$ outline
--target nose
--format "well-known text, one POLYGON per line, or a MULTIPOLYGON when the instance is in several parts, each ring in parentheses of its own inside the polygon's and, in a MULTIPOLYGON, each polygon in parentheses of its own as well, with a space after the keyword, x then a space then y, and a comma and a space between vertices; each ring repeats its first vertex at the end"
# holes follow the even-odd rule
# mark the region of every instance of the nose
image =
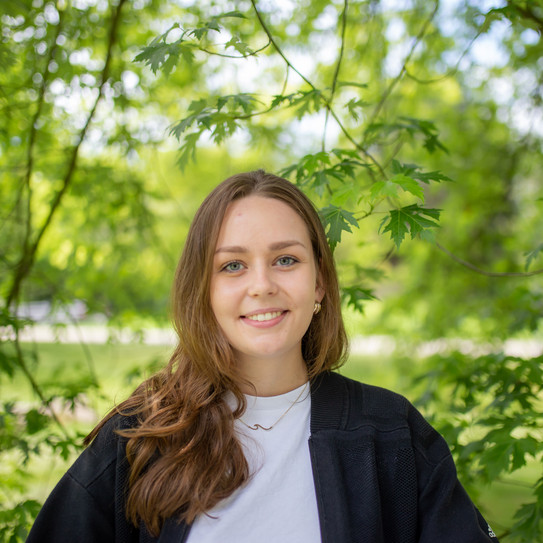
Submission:
POLYGON ((266 266, 260 266, 253 268, 250 274, 248 290, 248 294, 252 297, 270 295, 277 293, 277 285, 273 276, 273 270, 266 266))

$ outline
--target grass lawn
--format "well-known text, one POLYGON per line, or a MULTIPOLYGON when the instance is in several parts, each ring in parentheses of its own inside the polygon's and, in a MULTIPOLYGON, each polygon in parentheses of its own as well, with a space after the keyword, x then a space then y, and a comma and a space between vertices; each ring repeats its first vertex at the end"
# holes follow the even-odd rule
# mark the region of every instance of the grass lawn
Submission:
MULTIPOLYGON (((31 368, 37 380, 49 396, 62 391, 78 391, 85 388, 85 406, 75 418, 67 410, 61 413, 67 423, 85 433, 116 403, 125 398, 145 376, 168 361, 172 347, 140 344, 90 344, 85 347, 75 344, 40 344, 24 346, 26 353, 30 355, 31 368), (99 381, 100 388, 86 388, 95 378, 99 381)), ((512 515, 519 505, 528 501, 530 497, 530 488, 508 481, 499 481, 488 487, 482 488, 477 499, 479 506, 498 534, 511 524, 512 515)), ((392 389, 412 399, 393 357, 365 356, 353 355, 341 371, 344 375, 372 384, 392 389)), ((27 496, 43 501, 72 460, 66 462, 57 457, 43 455, 32 460, 26 467, 26 473, 31 483, 27 496)), ((3 402, 13 401, 22 405, 35 403, 37 399, 22 374, 17 374, 12 380, 0 379, 0 392, 3 402)), ((520 471, 520 480, 528 482, 537 480, 537 465, 532 465, 520 471)), ((0 469, 0 477, 12 462, 18 462, 13 458, 0 469)))

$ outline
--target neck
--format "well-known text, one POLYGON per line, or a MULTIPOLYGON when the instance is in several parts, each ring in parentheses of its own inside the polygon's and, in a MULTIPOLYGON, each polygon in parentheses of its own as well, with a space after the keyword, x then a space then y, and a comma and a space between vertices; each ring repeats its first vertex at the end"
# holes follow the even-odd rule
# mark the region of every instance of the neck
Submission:
POLYGON ((241 387, 242 392, 246 394, 260 396, 274 396, 286 393, 304 384, 308 380, 306 364, 301 356, 295 360, 287 361, 283 360, 281 361, 262 359, 239 360, 242 375, 249 384, 241 387))

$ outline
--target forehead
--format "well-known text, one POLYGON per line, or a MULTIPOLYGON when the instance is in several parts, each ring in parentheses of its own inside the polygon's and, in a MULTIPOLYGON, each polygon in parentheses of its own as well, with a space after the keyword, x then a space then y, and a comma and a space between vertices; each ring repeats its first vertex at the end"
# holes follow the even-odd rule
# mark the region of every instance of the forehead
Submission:
POLYGON ((299 214, 287 204, 277 199, 252 195, 232 202, 228 207, 221 226, 217 242, 217 248, 225 243, 230 244, 271 243, 288 239, 298 240, 309 248, 311 244, 308 228, 305 222, 299 214))

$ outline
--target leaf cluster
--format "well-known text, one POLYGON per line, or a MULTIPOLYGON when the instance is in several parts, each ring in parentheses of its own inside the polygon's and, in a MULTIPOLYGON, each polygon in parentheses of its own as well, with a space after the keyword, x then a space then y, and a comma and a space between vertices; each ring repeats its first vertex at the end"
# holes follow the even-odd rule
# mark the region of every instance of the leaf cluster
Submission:
MULTIPOLYGON (((149 67, 155 75, 158 70, 169 76, 181 60, 189 65, 193 65, 195 58, 195 50, 203 49, 208 45, 210 34, 224 32, 224 26, 220 23, 224 19, 245 17, 240 11, 229 11, 200 21, 194 28, 183 28, 179 23, 175 23, 165 32, 157 36, 135 56, 134 62, 140 62, 149 67), (169 39, 172 33, 181 35, 175 39, 169 39)), ((229 40, 224 44, 224 49, 233 48, 242 56, 251 56, 255 52, 237 34, 233 34, 229 40)))
MULTIPOLYGON (((465 481, 470 483, 475 479, 491 482, 514 473, 525 466, 530 459, 537 462, 543 472, 543 452, 540 445, 543 422, 542 407, 543 387, 543 356, 529 358, 507 355, 502 352, 491 353, 478 356, 454 352, 446 356, 440 355, 427 359, 416 381, 424 392, 418 402, 435 417, 436 426, 444 433, 455 455, 457 466, 465 481), (445 412, 450 414, 444 419, 445 412)), ((534 502, 524 505, 516 514, 516 522, 511 531, 519 541, 537 541, 543 534, 541 522, 541 480, 534 489, 534 502)))

